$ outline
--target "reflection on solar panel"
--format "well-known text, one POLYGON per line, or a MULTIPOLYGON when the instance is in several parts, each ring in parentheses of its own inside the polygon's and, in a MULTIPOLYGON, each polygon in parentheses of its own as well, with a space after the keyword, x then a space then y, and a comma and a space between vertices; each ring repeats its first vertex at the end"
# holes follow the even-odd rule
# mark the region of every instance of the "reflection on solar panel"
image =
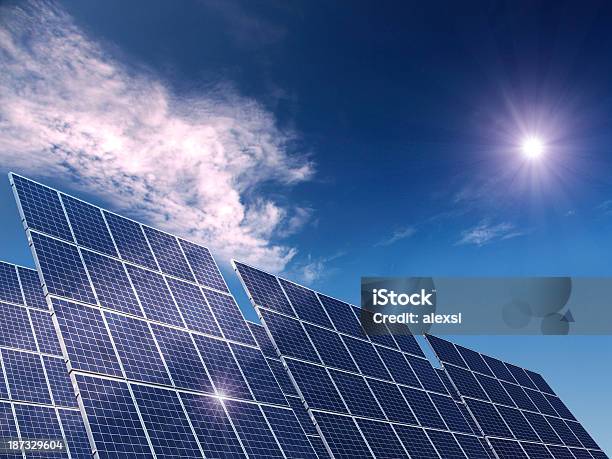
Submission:
MULTIPOLYGON (((68 369, 62 357, 62 353, 49 310, 48 310, 36 271, 0 262, 0 361, 4 370, 1 376, 3 380, 0 384, 0 438, 28 439, 41 438, 63 440, 66 447, 63 451, 53 453, 53 457, 79 458, 92 457, 82 417, 77 407, 77 400, 68 375, 68 369)), ((19 453, 10 457, 20 457, 19 453)))
POLYGON ((456 389, 461 396, 498 457, 503 458, 513 458, 606 457, 597 444, 573 415, 540 374, 471 350, 434 336, 426 336, 456 389))
MULTIPOLYGON (((11 175, 11 180, 48 301, 57 323, 59 339, 64 348, 72 383, 79 396, 79 403, 96 457, 162 458, 171 457, 317 457, 248 328, 215 263, 207 249, 111 213, 19 176, 11 175)), ((12 349, 7 357, 14 375, 24 373, 30 380, 29 390, 15 378, 9 384, 20 397, 30 396, 40 403, 67 399, 67 393, 58 387, 67 380, 54 367, 50 390, 43 391, 44 378, 26 373, 34 363, 23 364, 12 349)), ((26 357, 37 351, 24 307, 7 304, 20 333, 2 335, 3 346, 12 347, 17 343, 27 350, 26 357)), ((14 427, 14 419, 5 421, 7 433, 14 427)), ((15 292, 6 288, 6 298, 14 300, 15 292)), ((48 341, 53 336, 47 333, 43 339, 48 341)), ((54 345, 46 341, 49 350, 54 345)))
MULTIPOLYGON (((279 359, 307 410, 316 430, 304 427, 309 432, 318 432, 329 454, 341 458, 368 457, 393 458, 401 457, 432 458, 489 457, 487 452, 462 412, 462 404, 454 400, 436 371, 425 357, 413 335, 368 337, 360 325, 358 308, 235 261, 235 267, 261 319, 265 330, 257 326, 256 336, 269 359, 279 359)), ((305 423, 309 420, 307 416, 301 416, 305 423)))

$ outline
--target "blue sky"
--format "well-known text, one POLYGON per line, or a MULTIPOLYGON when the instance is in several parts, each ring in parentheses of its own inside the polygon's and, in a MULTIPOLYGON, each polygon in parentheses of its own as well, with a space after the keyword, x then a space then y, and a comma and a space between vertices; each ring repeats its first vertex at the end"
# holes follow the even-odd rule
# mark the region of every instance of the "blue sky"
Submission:
MULTIPOLYGON (((192 1, 179 2, 67 2, 55 3, 7 3, 0 10, 0 172, 16 171, 124 214, 211 246, 243 303, 245 299, 227 266, 233 256, 357 304, 361 275, 536 275, 611 276, 612 268, 608 260, 612 242, 611 88, 612 5, 602 2, 484 2, 421 5, 351 2, 351 6, 312 3, 192 1), (521 141, 528 135, 540 135, 547 148, 541 161, 527 161, 520 153, 521 141)), ((611 396, 610 337, 463 337, 459 342, 542 372, 605 448, 612 452, 608 431, 611 396)), ((7 181, 0 189, 2 223, 1 259, 32 266, 7 181)))

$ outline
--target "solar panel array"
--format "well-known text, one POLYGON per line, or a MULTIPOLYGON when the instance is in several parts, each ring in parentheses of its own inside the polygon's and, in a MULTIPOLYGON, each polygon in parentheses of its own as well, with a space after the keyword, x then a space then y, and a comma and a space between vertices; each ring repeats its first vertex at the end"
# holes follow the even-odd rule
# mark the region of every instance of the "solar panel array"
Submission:
MULTIPOLYGON (((79 411, 62 352, 36 271, 6 263, 0 261, 0 354, 0 364, 2 368, 0 388, 0 438, 5 442, 11 439, 28 440, 35 439, 62 440, 62 446, 51 454, 59 458, 91 458, 91 450, 81 415, 79 411)), ((27 458, 41 453, 28 452, 27 458)), ((19 451, 10 457, 20 457, 19 451)))
POLYGON ((474 351, 434 336, 427 336, 445 371, 477 422, 488 441, 499 458, 557 458, 598 459, 607 457, 588 433, 540 374, 474 351))
POLYGON ((490 458, 483 439, 472 428, 463 404, 454 400, 436 371, 425 357, 415 338, 411 334, 366 336, 357 316, 366 312, 348 304, 235 261, 235 267, 271 339, 270 354, 280 355, 284 366, 329 453, 338 458, 368 457, 387 458, 407 457, 418 458, 490 458))
POLYGON ((241 457, 264 458, 317 457, 304 432, 283 394, 208 250, 202 247, 106 211, 17 175, 11 175, 11 180, 59 337, 93 450, 97 457, 163 458, 186 457, 241 457))

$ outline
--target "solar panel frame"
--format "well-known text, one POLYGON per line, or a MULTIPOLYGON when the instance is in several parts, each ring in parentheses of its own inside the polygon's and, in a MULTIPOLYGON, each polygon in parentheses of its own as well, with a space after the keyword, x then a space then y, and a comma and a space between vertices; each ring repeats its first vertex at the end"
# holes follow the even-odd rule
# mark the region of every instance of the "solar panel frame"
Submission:
MULTIPOLYGON (((44 189, 47 196, 57 196, 61 205, 63 199, 76 199, 32 181, 11 174, 11 180, 31 248, 42 280, 42 288, 58 326, 60 339, 71 372, 70 376, 78 394, 96 396, 95 386, 110 381, 125 387, 124 398, 126 403, 133 405, 138 424, 146 440, 141 451, 132 451, 145 457, 154 451, 152 437, 137 403, 132 386, 152 388, 151 383, 139 381, 126 373, 125 366, 109 326, 107 315, 115 314, 146 325, 152 333, 155 348, 164 364, 165 370, 170 376, 170 385, 166 380, 156 389, 181 392, 161 350, 160 332, 166 335, 184 337, 193 344, 193 354, 202 366, 200 374, 210 379, 201 354, 202 350, 195 346, 195 336, 203 336, 259 353, 262 364, 261 368, 268 371, 273 385, 268 384, 266 390, 271 391, 275 386, 278 394, 274 400, 258 400, 254 403, 258 410, 264 406, 276 406, 295 416, 255 342, 243 317, 234 326, 243 327, 244 331, 236 333, 238 340, 234 341, 223 333, 230 326, 227 322, 223 328, 219 327, 215 310, 208 316, 216 325, 221 336, 213 336, 210 330, 196 330, 185 322, 176 299, 168 285, 170 279, 175 282, 186 282, 203 294, 205 306, 211 308, 206 293, 230 297, 232 302, 223 305, 227 309, 228 304, 235 304, 213 258, 203 261, 202 252, 198 253, 200 276, 195 276, 189 260, 196 260, 193 250, 196 245, 162 232, 104 210, 99 209, 117 253, 109 258, 116 265, 127 271, 127 284, 135 294, 140 310, 118 310, 102 303, 92 285, 92 280, 82 253, 91 252, 98 257, 107 256, 90 247, 81 246, 76 238, 67 218, 70 235, 62 234, 62 239, 32 229, 24 215, 22 197, 15 186, 15 180, 28 183, 31 188, 44 189), (85 349, 84 345, 75 347, 71 353, 65 345, 66 337, 71 332, 78 337, 77 326, 59 327, 59 323, 67 317, 69 307, 81 314, 85 311, 94 315, 96 326, 107 345, 110 361, 118 361, 118 367, 79 368, 83 365, 74 366, 75 349, 85 349), (165 294, 165 306, 174 305, 177 315, 150 317, 142 307, 142 290, 151 286, 151 282, 141 283, 140 292, 134 287, 134 271, 147 273, 147 281, 153 276, 165 294), (44 243, 67 253, 71 265, 67 269, 76 268, 79 277, 70 279, 62 265, 67 262, 63 257, 58 259, 57 252, 48 252, 44 243), (206 269, 215 271, 218 283, 213 288, 198 280, 203 280, 210 285, 210 278, 201 274, 206 269), (117 246, 117 227, 121 231, 127 227, 128 235, 117 246), (79 381, 84 385, 87 381, 91 390, 82 393, 79 381), (129 250, 130 244, 134 243, 141 244, 137 250, 129 250), (134 256, 142 250, 151 258, 134 256), (186 257, 183 247, 189 247, 192 256, 186 257), (62 306, 66 309, 58 314, 56 307, 62 306), (151 238, 155 239, 153 249, 151 238), (48 278, 53 275, 51 284, 48 278)), ((103 454, 106 448, 113 449, 103 437, 96 437, 92 427, 103 418, 92 416, 96 408, 87 404, 93 401, 82 395, 79 399, 79 409, 85 420, 90 445, 97 455, 103 454)), ((203 396, 215 395, 216 386, 208 387, 189 387, 203 396)), ((227 403, 242 400, 217 394, 227 403)), ((303 430, 299 427, 298 433, 304 437, 306 444, 310 445, 303 430)), ((190 425, 190 435, 197 439, 195 429, 190 425)), ((315 456, 314 450, 308 449, 306 457, 315 456)), ((232 317, 237 317, 237 305, 232 317)), ((236 350, 230 346, 232 355, 236 350)), ((114 406, 107 401, 106 406, 114 406)), ((230 418, 235 433, 235 427, 230 418)))

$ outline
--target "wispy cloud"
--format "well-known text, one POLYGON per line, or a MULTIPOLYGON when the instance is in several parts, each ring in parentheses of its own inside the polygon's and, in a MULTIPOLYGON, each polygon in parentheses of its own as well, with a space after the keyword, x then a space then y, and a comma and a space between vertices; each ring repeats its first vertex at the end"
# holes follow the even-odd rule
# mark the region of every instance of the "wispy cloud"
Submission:
POLYGON ((513 224, 506 222, 492 224, 487 221, 483 220, 476 226, 462 232, 460 240, 456 243, 459 245, 473 245, 482 246, 497 241, 505 240, 520 236, 525 234, 525 232, 518 229, 513 224))
POLYGON ((332 274, 335 270, 329 266, 330 262, 345 255, 345 251, 340 251, 329 256, 316 258, 308 255, 305 261, 294 266, 290 273, 291 276, 309 286, 323 277, 332 274))
POLYGON ((605 215, 612 215, 612 200, 606 200, 597 206, 597 209, 605 215))
POLYGON ((298 230, 313 211, 305 208, 286 208, 260 194, 260 185, 271 182, 287 187, 309 179, 313 173, 313 166, 305 155, 292 153, 295 136, 279 129, 272 114, 257 103, 225 87, 187 98, 178 98, 167 85, 152 72, 119 62, 111 57, 104 47, 88 38, 60 8, 51 3, 29 3, 24 6, 2 7, 0 38, 0 162, 3 167, 38 177, 61 177, 73 186, 95 193, 111 203, 117 210, 145 220, 151 224, 211 246, 227 259, 231 256, 263 266, 272 271, 281 271, 296 254, 297 249, 277 241, 298 230))
POLYGON ((389 246, 401 240, 408 238, 412 236, 416 233, 416 228, 409 226, 395 231, 392 234, 392 235, 376 243, 374 247, 380 247, 389 246))

